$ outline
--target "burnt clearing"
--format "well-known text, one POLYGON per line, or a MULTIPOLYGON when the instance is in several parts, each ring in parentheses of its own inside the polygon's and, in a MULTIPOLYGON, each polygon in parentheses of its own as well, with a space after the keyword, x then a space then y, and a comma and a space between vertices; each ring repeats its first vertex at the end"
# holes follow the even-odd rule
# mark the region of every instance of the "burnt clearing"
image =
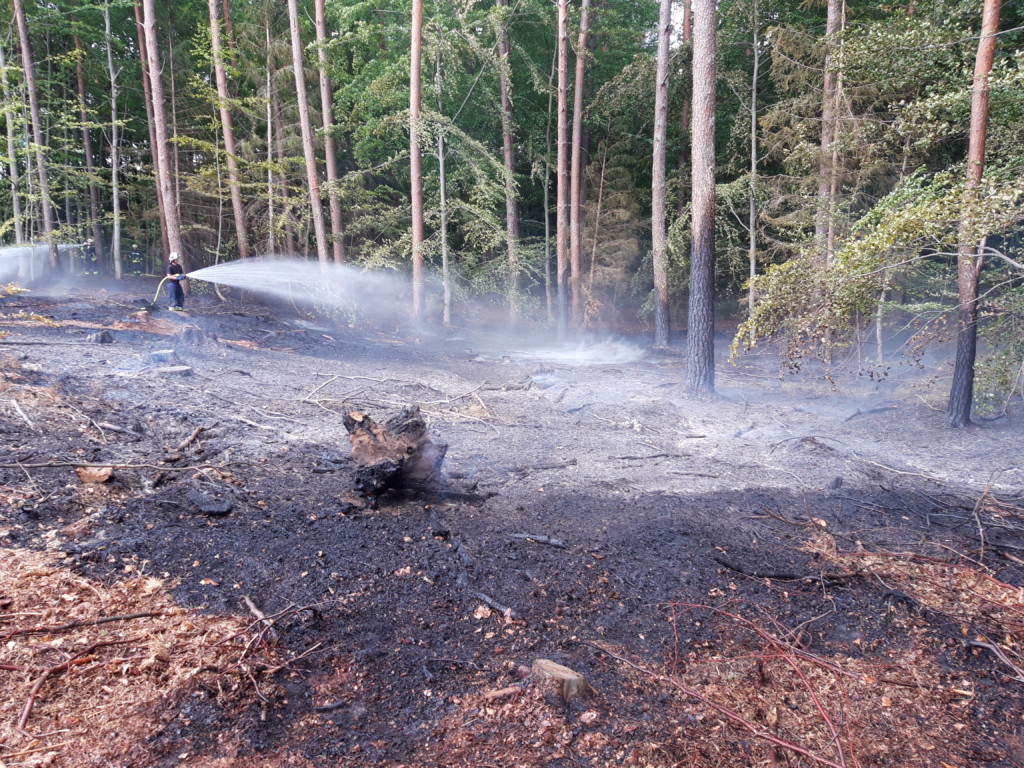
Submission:
POLYGON ((101 297, 20 295, 3 300, 0 385, 0 689, 0 764, 14 765, 117 766, 607 766, 1011 766, 1024 764, 1024 592, 1024 443, 1020 407, 1001 420, 964 430, 945 429, 941 394, 898 373, 880 381, 838 377, 834 388, 812 371, 780 380, 770 355, 719 361, 719 397, 686 395, 679 350, 639 350, 622 342, 547 348, 477 330, 372 330, 305 318, 291 308, 196 297, 185 314, 141 311, 142 291, 101 297), (343 418, 355 410, 379 420, 418 405, 434 440, 449 447, 438 479, 369 498, 360 492, 343 418), (594 690, 559 688, 539 659, 579 672, 594 690))

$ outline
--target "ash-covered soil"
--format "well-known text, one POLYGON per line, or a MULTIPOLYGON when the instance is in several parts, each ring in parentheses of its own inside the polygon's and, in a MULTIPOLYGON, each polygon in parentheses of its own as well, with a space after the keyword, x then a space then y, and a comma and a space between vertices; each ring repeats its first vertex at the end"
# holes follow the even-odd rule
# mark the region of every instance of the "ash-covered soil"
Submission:
MULTIPOLYGON (((9 297, 0 304, 0 493, 0 547, 50 550, 73 572, 108 584, 130 572, 163 578, 181 605, 212 613, 281 615, 274 640, 299 659, 276 674, 275 691, 241 708, 220 707, 216 691, 200 691, 153 718, 153 734, 124 765, 552 765, 844 765, 1012 766, 1024 761, 1020 604, 989 611, 928 595, 917 567, 975 574, 1008 590, 1024 583, 1024 411, 962 431, 944 427, 943 394, 910 365, 881 380, 837 374, 834 386, 812 371, 782 379, 768 353, 727 363, 723 336, 716 397, 691 397, 683 387, 685 354, 616 340, 557 345, 475 329, 371 329, 304 317, 293 308, 194 296, 186 313, 138 313, 152 285, 118 294, 9 297), (343 414, 357 409, 380 421, 408 405, 418 405, 447 454, 437 486, 385 494, 372 506, 358 503, 343 414), (791 653, 857 672, 880 697, 827 710, 786 697, 742 709, 708 670, 758 654, 756 667, 731 672, 739 689, 773 691, 762 664, 783 653, 740 619, 765 630, 791 653), (522 672, 538 659, 549 659, 584 674, 598 695, 564 704, 522 672), (805 755, 763 738, 802 713, 836 732, 805 755), (748 730, 703 701, 717 695, 757 727, 748 730), (87 467, 113 467, 104 482, 88 482, 87 467), (899 558, 903 571, 887 570, 883 558, 899 558)), ((0 635, 19 622, 0 613, 0 635)))

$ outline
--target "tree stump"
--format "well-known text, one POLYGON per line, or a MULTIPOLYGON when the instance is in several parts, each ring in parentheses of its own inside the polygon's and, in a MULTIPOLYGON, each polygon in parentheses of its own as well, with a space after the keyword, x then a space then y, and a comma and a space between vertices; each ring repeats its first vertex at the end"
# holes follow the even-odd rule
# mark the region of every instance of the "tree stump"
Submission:
POLYGON ((405 487, 424 487, 438 478, 448 445, 433 442, 428 435, 427 426, 418 406, 407 406, 400 412, 391 416, 382 424, 378 424, 366 414, 358 411, 349 411, 342 419, 349 434, 352 447, 351 458, 356 465, 356 489, 374 503, 379 495, 387 490, 405 487))

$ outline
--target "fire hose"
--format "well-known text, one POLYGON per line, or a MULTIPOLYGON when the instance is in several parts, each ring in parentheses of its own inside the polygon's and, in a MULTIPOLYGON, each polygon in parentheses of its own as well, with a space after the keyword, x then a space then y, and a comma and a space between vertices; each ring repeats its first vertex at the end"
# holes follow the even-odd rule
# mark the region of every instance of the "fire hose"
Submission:
MULTIPOLYGON (((168 275, 163 278, 158 285, 154 298, 152 303, 155 304, 159 300, 160 292, 164 284, 172 276, 168 275)), ((187 279, 187 276, 183 275, 178 279, 179 283, 181 279, 187 279)))

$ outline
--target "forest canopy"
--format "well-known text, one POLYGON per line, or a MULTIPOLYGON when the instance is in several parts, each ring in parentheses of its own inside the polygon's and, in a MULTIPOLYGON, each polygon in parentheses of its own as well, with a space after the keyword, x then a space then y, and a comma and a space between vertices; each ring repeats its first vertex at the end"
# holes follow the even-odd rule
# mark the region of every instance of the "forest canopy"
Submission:
POLYGON ((771 339, 794 368, 808 355, 828 360, 845 344, 876 343, 875 373, 884 371, 886 343, 909 353, 976 329, 980 340, 973 405, 996 413, 1021 389, 1024 355, 1024 258, 1019 255, 1024 187, 1024 63, 1021 6, 987 0, 911 0, 895 3, 775 0, 728 0, 712 5, 717 45, 713 78, 713 141, 695 150, 696 65, 708 63, 684 3, 626 0, 601 3, 416 0, 384 6, 353 0, 100 2, 18 0, 0 11, 2 106, 0 142, 0 281, 29 282, 35 269, 103 275, 160 274, 169 251, 181 251, 188 270, 233 259, 287 255, 410 273, 416 293, 418 259, 444 288, 427 292, 425 313, 447 323, 467 315, 554 327, 562 317, 573 331, 645 332, 656 322, 661 301, 674 329, 685 328, 695 241, 696 159, 710 159, 714 173, 713 287, 718 315, 739 323, 733 354, 771 339), (672 12, 666 67, 659 64, 659 12, 672 12), (42 266, 11 245, 44 244, 50 255, 42 266))

